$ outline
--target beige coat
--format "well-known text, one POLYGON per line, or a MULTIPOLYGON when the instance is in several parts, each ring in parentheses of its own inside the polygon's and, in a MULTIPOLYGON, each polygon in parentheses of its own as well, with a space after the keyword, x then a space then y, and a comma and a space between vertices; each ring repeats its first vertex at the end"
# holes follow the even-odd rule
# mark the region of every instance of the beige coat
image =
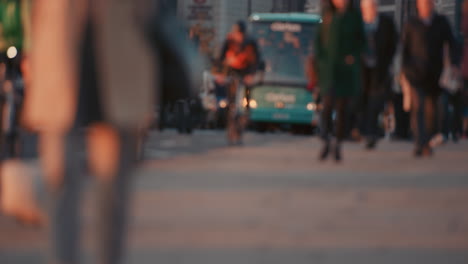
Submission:
POLYGON ((78 68, 78 45, 83 32, 87 14, 91 14, 96 22, 96 44, 98 67, 100 73, 102 88, 102 103, 105 116, 113 124, 123 127, 135 127, 140 124, 147 114, 153 110, 155 97, 156 79, 155 59, 145 41, 142 33, 136 25, 135 11, 144 5, 143 0, 91 0, 89 6, 85 0, 37 0, 35 4, 33 14, 33 26, 31 56, 31 84, 26 92, 24 119, 26 124, 41 131, 56 132, 64 132, 72 127, 77 108, 78 68))

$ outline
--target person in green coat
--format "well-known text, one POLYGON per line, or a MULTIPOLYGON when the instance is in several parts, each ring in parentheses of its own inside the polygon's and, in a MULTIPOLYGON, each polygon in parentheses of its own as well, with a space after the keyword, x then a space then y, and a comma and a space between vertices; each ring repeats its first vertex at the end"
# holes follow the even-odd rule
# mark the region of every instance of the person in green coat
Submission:
POLYGON ((18 132, 18 124, 20 116, 22 100, 24 92, 22 85, 15 85, 17 80, 21 77, 24 61, 29 45, 29 24, 31 0, 0 0, 0 149, 3 154, 1 158, 11 158, 18 155, 18 145, 19 141, 18 132))
POLYGON ((333 150, 336 161, 341 161, 342 157, 341 150, 341 145, 345 135, 345 125, 346 121, 345 114, 347 104, 350 98, 358 95, 361 87, 361 57, 362 53, 365 49, 365 38, 362 18, 360 12, 354 9, 350 4, 350 0, 331 0, 328 6, 324 8, 323 17, 323 22, 319 27, 315 43, 316 63, 318 74, 318 79, 324 106, 322 114, 321 135, 324 141, 324 146, 320 153, 319 159, 325 160, 333 150), (333 147, 331 144, 332 124, 332 116, 334 108, 336 111, 336 143, 333 147))
POLYGON ((9 48, 14 47, 17 51, 20 54, 28 50, 29 48, 31 5, 31 0, 0 0, 0 53, 5 54, 9 48))

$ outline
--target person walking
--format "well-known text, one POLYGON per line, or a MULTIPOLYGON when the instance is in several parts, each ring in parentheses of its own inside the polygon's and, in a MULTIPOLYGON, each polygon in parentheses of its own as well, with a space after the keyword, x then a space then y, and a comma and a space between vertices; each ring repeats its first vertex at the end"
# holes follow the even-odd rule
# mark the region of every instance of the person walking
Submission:
POLYGON ((347 104, 350 98, 358 94, 361 86, 361 55, 365 48, 365 39, 363 24, 361 14, 351 6, 349 0, 333 0, 329 3, 329 7, 324 11, 323 22, 319 25, 315 46, 319 86, 323 97, 324 108, 322 113, 321 136, 324 142, 324 145, 319 154, 319 160, 325 160, 332 151, 336 161, 341 161, 342 157, 341 146, 345 136, 346 123, 345 116, 347 104), (331 138, 333 129, 332 114, 336 107, 336 142, 332 146, 331 138))
POLYGON ((19 119, 23 97, 24 88, 21 84, 22 74, 22 65, 25 60, 29 46, 30 18, 30 14, 31 0, 0 0, 0 95, 0 143, 1 155, 6 159, 19 158, 18 148, 20 131, 19 124, 19 119))
POLYGON ((463 87, 462 91, 463 111, 463 117, 462 132, 464 137, 467 138, 468 136, 468 0, 463 1, 462 19, 462 23, 461 28, 464 39, 463 44, 463 52, 462 67, 463 87))
POLYGON ((407 22, 404 29, 402 39, 402 67, 404 76, 411 86, 411 108, 412 128, 415 135, 416 146, 414 153, 415 157, 427 156, 431 156, 433 151, 430 145, 430 141, 438 129, 437 125, 438 105, 441 88, 439 84, 444 65, 444 47, 448 45, 450 52, 450 60, 452 67, 456 67, 456 46, 450 25, 446 17, 436 12, 434 0, 417 0, 417 4, 418 16, 413 18, 407 22))
POLYGON ((155 73, 155 61, 148 47, 143 31, 145 13, 139 13, 143 7, 151 11, 145 0, 133 1, 101 0, 85 1, 64 0, 60 1, 37 1, 34 6, 31 60, 31 86, 26 94, 23 118, 24 124, 38 132, 40 137, 39 152, 50 195, 51 264, 79 264, 80 220, 80 197, 83 178, 83 158, 87 156, 90 170, 98 179, 97 204, 97 224, 98 264, 120 264, 124 250, 125 232, 131 186, 130 177, 136 158, 136 146, 137 128, 154 109, 155 73))
POLYGON ((379 136, 379 116, 384 109, 385 103, 390 99, 392 83, 391 68, 394 58, 397 46, 398 38, 395 26, 391 17, 378 13, 378 0, 361 0, 361 7, 364 23, 367 47, 363 55, 362 67, 363 75, 363 111, 364 133, 367 137, 366 149, 375 149, 379 136))

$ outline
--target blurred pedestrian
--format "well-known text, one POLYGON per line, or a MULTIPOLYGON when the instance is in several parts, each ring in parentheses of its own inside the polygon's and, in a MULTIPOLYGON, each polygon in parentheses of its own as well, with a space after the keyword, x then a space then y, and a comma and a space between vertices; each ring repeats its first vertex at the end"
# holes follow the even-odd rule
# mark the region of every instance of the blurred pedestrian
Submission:
POLYGON ((468 0, 463 1, 462 23, 461 27, 464 39, 463 44, 463 51, 462 70, 462 74, 464 83, 462 92, 463 108, 463 133, 465 138, 468 137, 468 0))
POLYGON ((442 90, 440 106, 441 130, 439 135, 443 144, 451 139, 453 142, 457 143, 462 134, 463 130, 463 81, 461 80, 459 70, 453 71, 446 67, 445 73, 442 78, 446 80, 441 83, 442 90))
POLYGON ((25 52, 29 46, 30 12, 31 0, 0 0, 0 72, 0 92, 1 96, 0 105, 1 151, 4 158, 15 158, 19 155, 18 151, 19 135, 19 119, 23 98, 22 71, 21 66, 26 56, 25 52))
POLYGON ((363 107, 363 111, 364 133, 367 137, 366 149, 375 149, 379 136, 379 116, 384 109, 385 104, 390 98, 393 80, 391 73, 391 68, 397 46, 398 38, 393 19, 385 15, 378 13, 378 0, 361 0, 361 9, 363 17, 367 47, 363 55, 363 107))
POLYGON ((261 57, 256 40, 248 36, 245 22, 240 21, 233 25, 231 31, 227 36, 222 48, 221 55, 219 60, 225 68, 229 77, 234 77, 228 86, 228 99, 229 103, 228 110, 228 120, 227 127, 229 144, 234 145, 242 144, 242 134, 247 122, 246 114, 240 114, 240 106, 237 105, 239 101, 239 95, 246 99, 246 107, 249 108, 250 96, 250 88, 255 79, 254 77, 259 69, 261 57), (246 89, 245 94, 239 94, 239 89, 243 84, 246 89))
POLYGON ((329 8, 324 10, 323 22, 319 27, 315 45, 319 84, 323 98, 324 108, 322 114, 321 134, 324 144, 319 156, 320 160, 325 160, 333 150, 335 161, 342 161, 341 145, 345 135, 345 113, 348 101, 352 97, 358 95, 361 85, 361 56, 365 46, 365 38, 361 14, 351 6, 349 0, 332 0, 329 8), (332 146, 331 139, 333 128, 333 110, 336 109, 336 143, 332 146))
POLYGON ((97 194, 98 219, 97 240, 99 247, 99 264, 119 264, 123 253, 130 187, 130 176, 136 157, 136 136, 137 128, 154 108, 154 61, 143 34, 143 13, 134 14, 142 9, 151 10, 143 0, 137 1, 97 0, 81 1, 66 0, 62 1, 36 1, 34 6, 33 41, 31 56, 31 87, 26 95, 24 122, 39 132, 41 160, 51 195, 50 207, 51 251, 52 263, 74 264, 79 262, 80 208, 80 196, 83 177, 83 158, 87 158, 91 172, 96 175, 99 182, 97 194))
POLYGON ((450 25, 446 17, 436 13, 434 0, 417 0, 417 4, 418 16, 407 22, 403 31, 402 44, 403 48, 402 55, 403 72, 411 87, 411 105, 412 125, 415 136, 416 144, 414 155, 418 157, 432 155, 432 149, 430 145, 430 141, 437 131, 438 109, 437 105, 441 92, 441 88, 439 84, 444 64, 444 46, 447 45, 450 49, 450 60, 452 65, 456 64, 456 46, 450 25))

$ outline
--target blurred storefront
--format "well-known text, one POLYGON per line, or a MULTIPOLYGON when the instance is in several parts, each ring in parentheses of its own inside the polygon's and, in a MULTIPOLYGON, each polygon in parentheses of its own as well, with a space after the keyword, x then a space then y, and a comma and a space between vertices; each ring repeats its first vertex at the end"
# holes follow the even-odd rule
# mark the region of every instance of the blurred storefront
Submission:
POLYGON ((305 0, 274 0, 273 3, 273 12, 304 12, 307 1, 305 0))
MULTIPOLYGON (((220 45, 233 24, 239 20, 246 20, 251 13, 258 12, 297 12, 320 13, 321 2, 327 0, 238 0, 234 1, 230 0, 178 0, 176 1, 171 1, 177 11, 179 17, 186 21, 192 37, 199 45, 200 51, 208 55, 212 55, 220 45)), ((401 29, 408 18, 416 14, 416 0, 379 0, 379 11, 395 18, 398 29, 401 29)), ((460 11, 460 7, 462 0, 435 0, 438 11, 448 16, 456 32, 459 32, 460 11)), ((353 4, 358 7, 361 0, 352 0, 353 4)))
POLYGON ((210 54, 214 53, 220 45, 233 24, 240 20, 246 20, 251 13, 260 12, 304 12, 307 0, 238 0, 234 1, 230 0, 178 0, 177 7, 178 16, 185 21, 190 29, 190 33, 195 40, 199 45, 200 51, 206 54, 210 54))
POLYGON ((213 55, 219 47, 228 32, 233 24, 240 20, 246 20, 251 13, 256 12, 271 12, 274 8, 274 0, 238 0, 234 1, 230 0, 178 0, 178 6, 177 8, 178 16, 184 20, 189 28, 191 36, 199 45, 201 52, 208 55, 213 55))

